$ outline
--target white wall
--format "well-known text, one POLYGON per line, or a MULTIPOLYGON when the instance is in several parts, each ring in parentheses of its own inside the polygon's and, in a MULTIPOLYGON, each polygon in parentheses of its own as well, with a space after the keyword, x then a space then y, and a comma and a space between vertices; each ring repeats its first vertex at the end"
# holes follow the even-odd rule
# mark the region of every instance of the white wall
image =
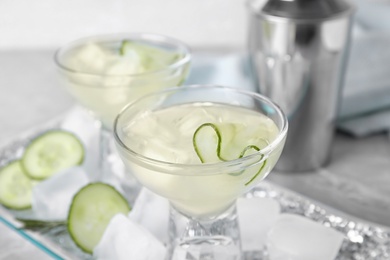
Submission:
POLYGON ((218 48, 223 47, 229 49, 245 48, 246 38, 246 15, 245 0, 0 0, 0 49, 39 48, 56 48, 71 40, 95 34, 122 32, 149 32, 165 34, 180 39, 194 48, 218 48))

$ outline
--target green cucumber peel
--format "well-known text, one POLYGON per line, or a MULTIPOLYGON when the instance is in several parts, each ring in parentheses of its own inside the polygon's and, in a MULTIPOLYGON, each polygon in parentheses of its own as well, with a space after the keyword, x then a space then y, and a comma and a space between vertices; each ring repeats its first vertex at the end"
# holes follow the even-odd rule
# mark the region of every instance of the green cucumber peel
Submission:
POLYGON ((124 56, 126 53, 126 48, 129 42, 128 40, 123 40, 121 43, 121 45, 119 49, 119 52, 120 56, 124 56))
POLYGON ((245 182, 245 186, 249 185, 252 182, 257 178, 264 168, 266 166, 267 160, 264 160, 264 161, 260 167, 259 171, 246 183, 245 182))
POLYGON ((201 130, 205 127, 210 127, 214 130, 218 140, 217 142, 216 153, 217 157, 222 161, 226 161, 221 157, 221 140, 222 140, 220 131, 219 130, 214 124, 210 123, 207 123, 203 124, 197 128, 193 136, 193 146, 197 155, 202 163, 206 163, 205 158, 204 159, 199 148, 198 147, 196 138, 201 130))
MULTIPOLYGON (((215 124, 211 123, 204 123, 195 130, 193 137, 193 141, 192 139, 194 149, 197 155, 202 163, 223 161, 222 162, 230 161, 222 156, 222 134, 219 128, 215 124), (200 140, 198 140, 200 134, 206 127, 210 127, 213 131, 215 135, 217 140, 216 139, 215 147, 213 152, 209 151, 208 156, 206 151, 208 149, 202 150, 199 144, 200 144, 200 140), (213 157, 215 153, 215 157, 210 160, 206 159, 213 157)), ((255 145, 247 145, 240 153, 236 159, 240 159, 248 155, 248 152, 253 151, 258 152, 262 149, 255 145)), ((265 167, 267 162, 267 159, 262 162, 263 163, 259 166, 259 170, 255 174, 249 181, 245 183, 245 187, 246 186, 253 182, 260 174, 265 167)), ((230 173, 230 175, 237 176, 241 175, 245 170, 235 173, 230 173)), ((265 155, 260 153, 261 157, 258 162, 262 161, 265 155)), ((268 143, 265 139, 264 141, 268 143)))

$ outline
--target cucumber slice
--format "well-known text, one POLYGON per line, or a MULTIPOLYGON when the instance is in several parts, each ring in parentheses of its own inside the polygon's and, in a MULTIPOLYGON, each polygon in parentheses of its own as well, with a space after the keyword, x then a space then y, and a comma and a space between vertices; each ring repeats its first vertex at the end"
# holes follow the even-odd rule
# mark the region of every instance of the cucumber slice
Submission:
POLYGON ((84 159, 84 148, 81 142, 76 136, 69 132, 61 130, 53 130, 44 133, 33 140, 26 148, 22 160, 22 166, 29 177, 33 179, 40 180, 45 179, 51 176, 55 173, 75 165, 80 165, 84 159))
MULTIPOLYGON (((254 136, 250 136, 241 134, 245 129, 245 125, 226 123, 224 124, 206 123, 198 127, 194 133, 193 138, 193 146, 197 155, 202 163, 214 163, 233 160, 242 158, 251 154, 258 153, 263 148, 268 145, 268 141, 255 135, 256 131, 253 132, 254 136), (248 142, 254 142, 254 144, 248 144, 248 142)), ((266 164, 267 160, 264 160, 255 170, 254 174, 244 185, 248 185, 260 175, 266 164)), ((231 173, 231 175, 236 176, 240 175, 246 172, 253 172, 253 168, 247 171, 243 171, 236 173, 231 173)), ((263 160, 265 154, 261 154, 259 161, 263 160)))
POLYGON ((238 154, 235 158, 231 153, 235 150, 233 149, 229 149, 229 144, 231 144, 235 131, 235 126, 232 124, 224 124, 223 126, 219 124, 206 123, 197 128, 194 134, 193 139, 193 145, 197 154, 200 159, 202 163, 214 163, 222 161, 226 161, 238 158, 238 154))
POLYGON ((79 248, 88 253, 92 253, 94 248, 99 242, 109 222, 113 216, 119 213, 127 214, 131 209, 126 199, 113 187, 104 183, 97 182, 88 185, 82 188, 74 197, 71 204, 68 216, 68 231, 74 241, 79 248))
POLYGON ((145 43, 141 43, 129 40, 123 40, 119 52, 121 56, 133 58, 136 57, 139 59, 139 63, 145 71, 151 71, 156 70, 163 69, 179 60, 183 56, 179 53, 175 52, 161 48, 156 47, 149 45, 145 43))
POLYGON ((19 160, 10 163, 4 167, 0 171, 0 204, 1 204, 8 208, 20 210, 30 208, 31 206, 32 188, 34 184, 33 181, 28 178, 23 169, 19 160))

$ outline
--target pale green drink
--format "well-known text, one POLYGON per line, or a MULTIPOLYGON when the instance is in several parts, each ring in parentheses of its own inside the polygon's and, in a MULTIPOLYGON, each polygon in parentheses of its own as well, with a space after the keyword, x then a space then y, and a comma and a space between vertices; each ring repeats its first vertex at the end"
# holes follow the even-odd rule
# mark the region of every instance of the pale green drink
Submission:
MULTIPOLYGON (((205 132, 205 138, 201 138, 194 143, 194 133, 203 124, 210 123, 218 127, 222 138, 224 152, 223 156, 237 159, 242 151, 249 145, 255 145, 260 149, 264 148, 275 140, 280 131, 274 122, 265 115, 242 107, 206 102, 200 102, 168 107, 154 111, 141 112, 129 122, 121 124, 121 139, 125 146, 143 156, 156 160, 174 164, 205 165, 201 160, 195 149, 210 149, 210 156, 206 160, 211 159, 217 141, 211 132, 205 132)), ((231 206, 239 195, 248 190, 265 177, 274 166, 281 152, 281 146, 265 156, 261 153, 254 154, 248 163, 252 165, 244 169, 225 173, 219 172, 217 168, 213 174, 189 168, 184 171, 177 170, 166 165, 165 169, 148 167, 125 152, 119 152, 126 165, 132 169, 140 182, 153 191, 169 199, 173 206, 183 213, 195 217, 212 217, 231 206)), ((211 165, 219 162, 215 161, 206 162, 211 165)))
POLYGON ((68 90, 82 105, 91 111, 103 124, 105 128, 111 129, 115 117, 126 104, 148 93, 162 89, 181 85, 188 74, 190 58, 189 52, 186 47, 175 41, 158 35, 136 34, 127 36, 111 36, 86 39, 71 44, 68 48, 60 50, 55 57, 68 90))

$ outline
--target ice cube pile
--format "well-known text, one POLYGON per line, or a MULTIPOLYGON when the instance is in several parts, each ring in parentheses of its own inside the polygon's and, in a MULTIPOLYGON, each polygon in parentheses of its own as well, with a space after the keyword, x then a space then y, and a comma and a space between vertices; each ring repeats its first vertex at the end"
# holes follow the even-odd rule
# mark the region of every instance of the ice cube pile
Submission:
MULTIPOLYGON (((246 252, 250 251, 254 252, 263 250, 267 248, 270 260, 299 260, 308 259, 331 260, 335 258, 344 238, 343 234, 299 215, 281 213, 279 204, 276 200, 264 198, 239 198, 237 206, 242 243, 242 249, 246 252)), ((98 259, 107 259, 112 256, 116 259, 129 259, 129 255, 140 260, 163 260, 167 252, 165 246, 168 238, 162 234, 168 229, 168 218, 169 210, 167 200, 149 191, 144 189, 137 199, 133 210, 128 217, 121 215, 111 220, 100 242, 94 250, 94 256, 98 259)), ((175 259, 184 259, 179 257, 187 256, 188 252, 184 250, 175 250, 175 259)), ((224 260, 229 259, 229 252, 220 252, 220 258, 224 260)), ((196 252, 192 252, 193 257, 196 252)))
MULTIPOLYGON (((85 150, 85 158, 82 165, 73 167, 62 171, 39 183, 33 187, 32 196, 32 204, 33 214, 32 219, 36 219, 50 221, 54 220, 57 221, 65 220, 73 197, 81 188, 91 182, 99 181, 110 184, 123 194, 124 192, 120 181, 121 177, 117 174, 112 174, 108 171, 99 171, 100 164, 99 159, 99 128, 96 124, 95 120, 91 118, 87 111, 79 107, 74 107, 65 117, 60 127, 75 134, 83 143, 85 150)), ((118 164, 123 162, 116 162, 118 164)), ((122 173, 119 171, 116 173, 122 173)))

